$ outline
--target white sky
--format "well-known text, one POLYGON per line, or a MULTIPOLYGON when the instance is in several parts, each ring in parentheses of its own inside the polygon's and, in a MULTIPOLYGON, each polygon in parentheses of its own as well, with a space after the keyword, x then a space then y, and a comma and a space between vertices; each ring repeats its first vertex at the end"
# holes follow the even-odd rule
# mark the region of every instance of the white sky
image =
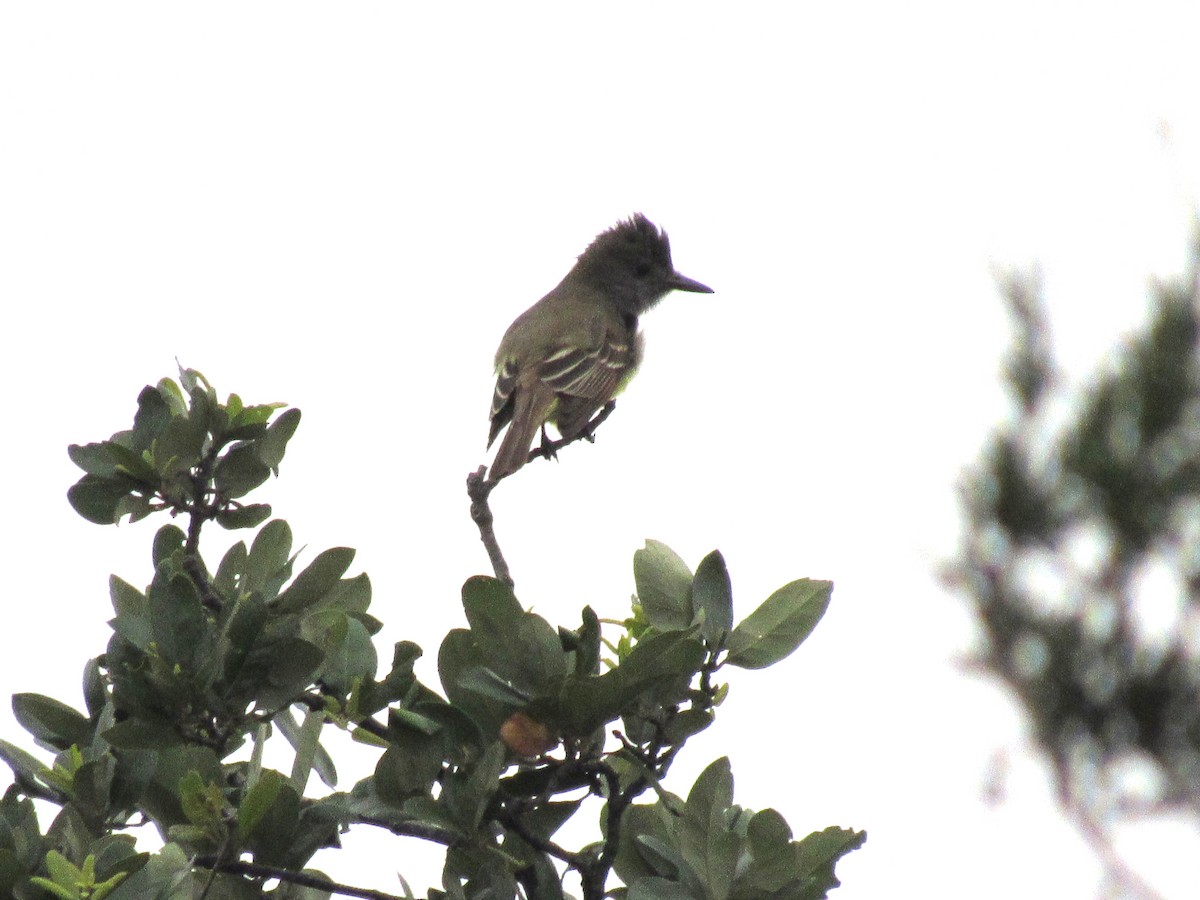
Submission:
MULTIPOLYGON (((401 637, 421 643, 430 684, 440 636, 460 623, 459 584, 488 565, 466 510, 463 477, 482 461, 494 347, 508 322, 558 281, 595 233, 639 209, 671 232, 677 267, 718 293, 672 296, 646 318, 647 363, 596 442, 525 470, 493 496, 499 532, 524 601, 555 622, 573 625, 583 603, 619 618, 632 590, 631 555, 647 536, 665 541, 693 564, 715 546, 727 556, 740 614, 796 576, 830 577, 837 582, 831 612, 799 654, 766 673, 736 673, 718 724, 688 749, 670 786, 680 793, 713 757, 731 755, 741 805, 778 808, 800 835, 833 823, 869 830, 869 843, 840 866, 841 897, 1094 897, 1097 869, 1081 842, 1059 818, 1011 703, 954 665, 973 635, 962 603, 940 591, 932 572, 955 547, 954 481, 1004 408, 996 377, 1007 330, 990 267, 1041 263, 1061 352, 1078 376, 1143 315, 1148 276, 1181 270, 1200 183, 1200 18, 1193 5, 1003 3, 447 5, 416 13, 396 4, 5 4, 0 14, 0 293, 6 308, 3 549, 10 640, 0 661, 4 692, 37 690, 79 705, 79 671, 107 640, 107 574, 148 582, 151 523, 105 530, 76 518, 63 495, 78 475, 64 449, 128 426, 140 386, 174 373, 175 357, 251 403, 285 399, 305 412, 279 481, 259 490, 311 551, 349 544, 374 582, 382 658, 401 637), (995 752, 1015 755, 1005 804, 989 809, 982 798, 995 752)), ((353 833, 344 852, 317 860, 333 876, 391 891, 398 869, 422 892, 432 869, 397 844, 353 833)), ((1177 828, 1128 842, 1129 857, 1168 896, 1187 896, 1195 835, 1177 828)), ((30 746, 4 704, 0 736, 30 746)))

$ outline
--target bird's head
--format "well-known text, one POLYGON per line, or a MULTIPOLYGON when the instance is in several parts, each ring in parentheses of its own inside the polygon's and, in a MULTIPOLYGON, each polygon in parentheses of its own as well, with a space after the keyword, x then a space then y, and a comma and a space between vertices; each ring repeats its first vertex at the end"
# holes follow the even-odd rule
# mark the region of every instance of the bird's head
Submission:
POLYGON ((600 234, 579 258, 574 273, 605 293, 625 312, 636 315, 647 310, 672 290, 700 293, 713 293, 712 289, 677 272, 672 263, 668 235, 639 213, 600 234))

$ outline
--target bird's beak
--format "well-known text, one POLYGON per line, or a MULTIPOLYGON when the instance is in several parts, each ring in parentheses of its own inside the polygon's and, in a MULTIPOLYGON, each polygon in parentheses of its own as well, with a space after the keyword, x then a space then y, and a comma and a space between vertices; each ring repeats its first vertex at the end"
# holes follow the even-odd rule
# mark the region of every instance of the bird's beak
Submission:
POLYGON ((699 282, 682 275, 674 271, 670 283, 672 289, 681 291, 697 293, 714 293, 713 289, 699 282))

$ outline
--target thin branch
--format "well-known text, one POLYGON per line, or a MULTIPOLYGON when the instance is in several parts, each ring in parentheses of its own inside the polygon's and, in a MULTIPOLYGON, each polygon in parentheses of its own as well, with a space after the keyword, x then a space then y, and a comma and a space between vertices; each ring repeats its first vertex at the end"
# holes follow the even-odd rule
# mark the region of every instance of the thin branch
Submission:
POLYGON ((1121 856, 1104 827, 1085 809, 1077 808, 1071 812, 1077 828, 1099 858, 1104 869, 1105 876, 1115 882, 1115 886, 1120 889, 1120 896, 1145 900, 1164 900, 1163 896, 1138 875, 1134 870, 1121 856))
POLYGON ((485 480, 486 467, 482 466, 477 470, 468 475, 467 482, 468 495, 471 501, 470 510, 471 517, 479 529, 481 539, 487 551, 496 578, 512 588, 514 583, 496 538, 493 526, 493 516, 488 503, 488 497, 492 489, 498 482, 485 480))
POLYGON ((545 458, 550 459, 556 457, 559 450, 576 441, 583 440, 594 443, 594 436, 597 429, 615 410, 616 400, 609 400, 588 423, 582 431, 570 438, 562 438, 558 440, 548 441, 544 440, 542 444, 529 452, 527 462, 531 462, 539 458, 545 458))
POLYGON ((182 508, 189 516, 183 567, 186 574, 191 578, 199 593, 204 606, 214 612, 220 612, 225 604, 212 584, 199 554, 199 543, 201 528, 205 522, 215 518, 219 511, 219 504, 215 497, 212 503, 207 502, 208 485, 212 480, 219 446, 214 446, 203 457, 197 470, 192 476, 192 500, 182 508))
MULTIPOLYGON (((471 517, 479 529, 481 539, 487 552, 496 578, 512 588, 514 584, 508 565, 504 558, 494 531, 494 519, 488 501, 491 490, 498 484, 498 480, 485 479, 487 468, 483 466, 467 476, 467 492, 471 501, 470 510, 471 517)), ((571 437, 552 441, 546 440, 543 430, 543 442, 538 448, 530 450, 527 463, 539 458, 554 458, 559 450, 571 443, 580 440, 594 441, 595 430, 614 412, 616 401, 611 399, 592 418, 581 432, 571 437)))
POLYGON ((220 862, 213 855, 195 859, 196 865, 216 872, 272 879, 331 892, 336 894, 368 900, 406 900, 403 896, 341 884, 319 876, 243 861, 220 862))
POLYGON ((621 820, 626 809, 645 788, 644 778, 639 778, 624 791, 620 791, 620 779, 615 770, 605 762, 597 761, 592 768, 606 781, 608 797, 607 802, 608 806, 604 839, 600 853, 587 863, 578 867, 584 900, 601 900, 605 896, 607 880, 619 847, 621 820))
POLYGON ((497 818, 502 825, 510 830, 533 848, 556 858, 573 868, 579 869, 582 863, 580 854, 567 850, 551 840, 542 838, 531 833, 525 826, 516 812, 509 812, 497 818))
POLYGON ((462 841, 462 835, 450 829, 418 821, 397 822, 365 815, 355 815, 349 817, 347 822, 370 825, 384 829, 398 836, 413 837, 448 847, 454 846, 462 841))
MULTIPOLYGON (((381 739, 391 741, 392 737, 386 725, 382 724, 369 716, 365 715, 358 719, 348 719, 349 723, 381 739)), ((293 702, 301 704, 314 711, 322 711, 327 709, 323 694, 307 693, 294 698, 293 702)), ((330 692, 329 696, 336 700, 341 700, 330 692)))

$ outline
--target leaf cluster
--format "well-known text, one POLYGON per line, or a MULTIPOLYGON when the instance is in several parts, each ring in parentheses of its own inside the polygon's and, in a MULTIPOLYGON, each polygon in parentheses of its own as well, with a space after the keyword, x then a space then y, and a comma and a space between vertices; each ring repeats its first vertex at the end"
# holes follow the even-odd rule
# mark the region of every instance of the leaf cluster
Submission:
POLYGON ((751 896, 818 897, 835 884, 832 865, 865 837, 834 829, 797 842, 777 812, 749 813, 733 806, 728 763, 709 769, 682 806, 661 784, 687 739, 711 725, 728 688, 715 680, 725 664, 753 670, 785 659, 810 634, 829 604, 831 583, 804 579, 787 584, 736 625, 730 579, 720 553, 711 553, 693 573, 667 546, 651 541, 634 556, 635 602, 626 621, 603 620, 586 607, 576 628, 557 627, 523 608, 509 587, 494 578, 468 578, 461 591, 466 626, 449 632, 437 654, 442 693, 420 682, 412 669, 422 649, 404 640, 393 647, 390 669, 380 673, 368 575, 349 575, 355 551, 332 547, 299 568, 290 527, 262 504, 242 505, 242 498, 277 470, 300 415, 277 404, 246 406, 233 394, 222 404, 203 375, 189 370, 142 391, 132 429, 69 451, 86 473, 68 494, 77 512, 97 524, 161 513, 186 519, 186 530, 169 521, 153 536, 151 581, 142 588, 111 578, 112 634, 105 651, 84 666, 84 711, 37 693, 17 694, 12 705, 19 721, 52 761, 0 740, 0 754, 16 779, 0 803, 0 893, 27 900, 44 897, 181 898, 319 897, 339 887, 307 867, 318 848, 337 846, 340 831, 363 824, 442 844, 447 850, 442 882, 428 897, 564 899, 563 873, 574 871, 588 899, 602 897, 615 870, 634 897, 667 883, 714 898, 751 896), (327 728, 343 729, 379 752, 374 772, 347 791, 337 791, 337 769, 322 740, 327 728), (555 843, 555 833, 591 796, 601 802, 601 841, 572 850, 555 843), (211 569, 200 552, 200 531, 208 522, 257 529, 250 542, 236 542, 211 569), (287 775, 262 765, 265 744, 279 736, 292 746, 293 767, 287 775), (127 830, 148 822, 167 844, 157 853, 139 852, 127 830), (707 845, 733 848, 737 878, 715 874, 707 845), (49 801, 60 810, 43 834, 30 798, 49 801), (318 798, 306 794, 312 771, 334 792, 318 798), (635 804, 647 790, 658 796, 655 804, 635 804))

